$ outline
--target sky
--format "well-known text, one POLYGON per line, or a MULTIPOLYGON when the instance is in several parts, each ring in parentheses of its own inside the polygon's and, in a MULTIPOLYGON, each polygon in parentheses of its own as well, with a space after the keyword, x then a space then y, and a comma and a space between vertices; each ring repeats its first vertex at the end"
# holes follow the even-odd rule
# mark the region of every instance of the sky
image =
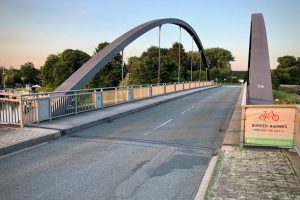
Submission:
MULTIPOLYGON (((220 47, 231 51, 235 59, 231 64, 233 70, 247 70, 251 13, 262 13, 264 17, 267 31, 271 68, 276 68, 278 57, 286 55, 300 56, 300 11, 300 0, 294 0, 175 0, 80 0, 53 0, 49 1, 37 0, 0 0, 0 66, 13 66, 17 68, 28 61, 33 63, 38 68, 43 65, 49 54, 58 54, 69 48, 82 50, 91 55, 98 44, 105 41, 111 42, 129 30, 147 21, 163 18, 177 18, 185 21, 193 27, 205 48, 220 47)), ((158 28, 148 32, 126 47, 124 51, 125 59, 131 56, 138 56, 152 45, 158 46, 158 28)), ((161 47, 168 48, 175 42, 179 40, 179 28, 174 25, 168 24, 162 26, 161 39, 161 47)), ((191 51, 192 38, 182 29, 181 40, 186 51, 191 51)))

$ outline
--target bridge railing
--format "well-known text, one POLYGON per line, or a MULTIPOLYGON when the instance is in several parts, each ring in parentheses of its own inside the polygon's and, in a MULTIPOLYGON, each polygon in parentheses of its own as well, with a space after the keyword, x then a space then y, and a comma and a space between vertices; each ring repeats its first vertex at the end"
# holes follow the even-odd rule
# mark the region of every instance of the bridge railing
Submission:
POLYGON ((78 90, 41 93, 27 94, 22 94, 0 93, 0 124, 16 124, 22 126, 35 124, 40 122, 70 115, 76 115, 79 113, 85 112, 119 104, 143 99, 190 89, 214 85, 213 81, 209 81, 205 82, 164 83, 157 85, 136 85, 128 87, 120 87, 98 88, 78 90))

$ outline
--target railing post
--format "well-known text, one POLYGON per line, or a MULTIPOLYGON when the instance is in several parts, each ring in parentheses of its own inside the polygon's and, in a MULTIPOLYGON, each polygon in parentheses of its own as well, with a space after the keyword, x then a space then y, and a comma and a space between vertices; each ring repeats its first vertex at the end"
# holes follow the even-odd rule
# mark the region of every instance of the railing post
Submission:
POLYGON ((36 98, 36 107, 35 112, 37 124, 39 124, 39 96, 37 93, 36 98))
POLYGON ((20 127, 23 128, 24 127, 23 112, 23 104, 22 95, 20 95, 20 99, 19 112, 20 127))
POLYGON ((128 93, 127 91, 128 96, 127 99, 129 101, 133 101, 134 100, 133 97, 133 89, 129 87, 127 89, 128 93))
POLYGON ((151 97, 152 97, 152 85, 148 85, 148 96, 151 97))
POLYGON ((78 112, 78 105, 77 92, 75 92, 75 112, 76 116, 78 112))
POLYGON ((166 94, 166 83, 163 84, 164 88, 164 94, 166 94))
POLYGON ((97 93, 97 90, 94 90, 95 96, 95 109, 99 109, 103 107, 103 104, 102 91, 98 91, 97 93))
POLYGON ((49 114, 49 120, 52 121, 52 111, 51 108, 52 110, 51 106, 52 108, 51 101, 51 95, 49 95, 49 108, 48 106, 49 114))

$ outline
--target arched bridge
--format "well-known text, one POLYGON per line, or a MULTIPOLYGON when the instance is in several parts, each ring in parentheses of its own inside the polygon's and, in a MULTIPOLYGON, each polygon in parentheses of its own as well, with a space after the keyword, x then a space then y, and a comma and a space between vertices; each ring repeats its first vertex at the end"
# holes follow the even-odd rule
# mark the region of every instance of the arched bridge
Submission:
MULTIPOLYGON (((145 33, 151 30, 164 24, 174 24, 180 26, 190 34, 194 40, 197 46, 200 51, 203 62, 205 68, 209 69, 209 65, 205 55, 203 46, 197 34, 193 28, 187 23, 179 19, 171 18, 164 19, 160 19, 147 22, 136 27, 132 29, 115 40, 102 50, 99 52, 88 61, 84 64, 73 74, 56 89, 56 91, 66 91, 79 89, 84 88, 88 81, 89 81, 102 69, 121 51, 132 42, 141 36, 145 33)), ((210 81, 209 72, 208 74, 208 78, 210 81)))

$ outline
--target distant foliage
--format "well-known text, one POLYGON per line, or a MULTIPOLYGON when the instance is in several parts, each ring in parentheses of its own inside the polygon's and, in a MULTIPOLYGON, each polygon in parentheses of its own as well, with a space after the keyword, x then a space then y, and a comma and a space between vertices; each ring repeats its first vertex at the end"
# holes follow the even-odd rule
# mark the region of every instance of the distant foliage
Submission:
POLYGON ((275 68, 272 72, 272 82, 274 87, 277 88, 278 88, 280 84, 299 85, 300 85, 300 60, 299 56, 297 59, 296 57, 287 55, 288 56, 279 57, 277 60, 279 64, 276 69, 275 68))

